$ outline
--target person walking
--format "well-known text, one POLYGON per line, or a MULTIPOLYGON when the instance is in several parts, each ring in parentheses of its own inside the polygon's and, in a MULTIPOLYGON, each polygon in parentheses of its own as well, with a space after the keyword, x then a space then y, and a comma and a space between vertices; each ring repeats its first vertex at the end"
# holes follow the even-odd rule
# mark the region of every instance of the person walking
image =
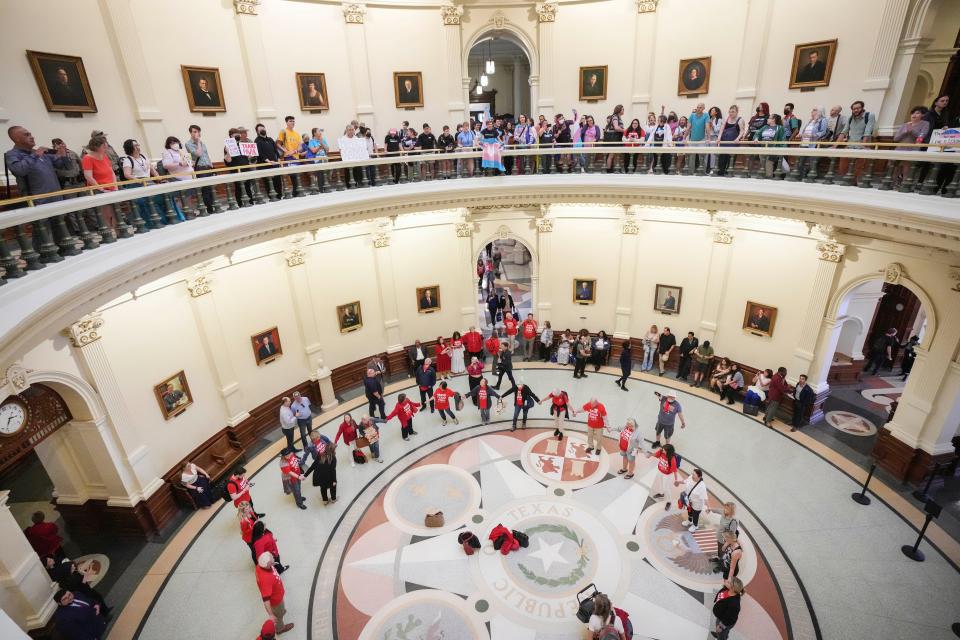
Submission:
POLYGON ((685 428, 685 418, 683 414, 681 405, 676 400, 675 392, 668 391, 663 394, 659 392, 653 392, 659 401, 657 421, 655 432, 656 434, 655 440, 652 446, 655 449, 661 446, 660 438, 662 433, 665 440, 665 444, 669 444, 674 431, 676 418, 679 417, 681 424, 681 429, 685 428))
POLYGON ((337 464, 336 447, 331 443, 322 443, 318 448, 318 456, 307 470, 304 475, 312 474, 312 483, 314 487, 319 487, 324 506, 337 501, 337 481, 336 468, 337 464))
POLYGON ((492 387, 488 385, 486 378, 481 378, 478 386, 474 387, 469 393, 474 400, 479 410, 482 424, 486 425, 490 423, 490 410, 493 405, 493 398, 500 398, 500 394, 492 387))
POLYGON ((581 411, 575 411, 574 415, 584 412, 587 412, 587 447, 586 452, 589 454, 593 452, 599 455, 601 450, 602 436, 602 432, 604 428, 608 427, 608 421, 606 408, 596 397, 592 397, 588 402, 583 405, 581 411))
POLYGON ((631 418, 626 420, 625 424, 619 428, 612 431, 619 433, 619 447, 622 463, 622 467, 617 473, 624 476, 628 480, 634 477, 636 461, 636 452, 643 449, 642 437, 636 421, 631 418))
POLYGON ((731 630, 737 622, 741 608, 741 597, 744 591, 744 586, 741 580, 735 577, 716 594, 712 610, 716 621, 715 630, 710 635, 719 640, 727 640, 731 630))
POLYGON ((429 398, 430 413, 433 413, 435 408, 434 397, 434 387, 436 384, 436 373, 433 367, 431 358, 426 358, 421 366, 415 371, 415 380, 418 386, 421 401, 420 404, 425 407, 429 398))
POLYGON ((295 623, 283 623, 286 610, 284 602, 285 590, 281 577, 274 565, 275 559, 269 551, 265 551, 257 557, 256 579, 268 618, 276 624, 277 634, 283 634, 293 629, 295 623))
POLYGON ((654 453, 650 452, 646 453, 647 458, 654 457, 658 459, 658 472, 651 487, 651 497, 655 500, 666 497, 666 510, 670 510, 672 503, 673 488, 681 484, 678 477, 678 460, 673 445, 667 444, 654 453), (673 485, 671 488, 668 478, 673 475, 673 485))
POLYGON ((654 355, 657 351, 659 340, 659 331, 657 325, 652 325, 643 339, 643 344, 644 356, 640 371, 645 372, 651 370, 653 366, 654 355))
POLYGON ((308 434, 312 428, 312 413, 310 399, 306 396, 302 396, 299 391, 294 391, 292 397, 291 408, 293 411, 301 437, 301 442, 305 451, 308 447, 308 434))
POLYGON ((531 388, 522 382, 518 385, 515 385, 501 396, 501 400, 512 394, 515 394, 514 411, 511 431, 516 431, 518 418, 522 412, 522 428, 526 428, 528 413, 535 403, 539 403, 540 399, 531 388))
POLYGON ((494 388, 499 390, 505 374, 510 381, 512 386, 516 388, 517 384, 513 375, 512 353, 508 348, 507 344, 505 343, 500 345, 500 353, 498 367, 498 378, 494 388))
POLYGON ((558 441, 563 439, 564 433, 564 419, 569 420, 570 416, 569 399, 567 392, 559 389, 555 389, 539 403, 550 401, 551 405, 549 410, 549 414, 554 416, 554 421, 555 429, 553 434, 558 441))
POLYGON ((497 336, 495 330, 486 340, 484 344, 486 351, 491 355, 491 373, 496 373, 499 368, 499 356, 501 344, 497 336))
POLYGON ((294 496, 297 507, 302 510, 306 509, 305 501, 302 496, 301 486, 301 482, 305 474, 302 473, 302 466, 303 460, 299 459, 294 451, 288 448, 281 453, 281 471, 283 479, 285 485, 289 487, 290 491, 294 496))
POLYGON ((687 528, 691 533, 697 531, 701 514, 706 508, 708 497, 707 488, 703 478, 703 473, 701 469, 695 468, 691 474, 685 481, 681 495, 681 501, 687 509, 688 517, 680 523, 687 528))
MULTIPOLYGON (((467 367, 467 372, 469 389, 468 393, 472 392, 474 388, 478 386, 483 376, 483 363, 476 357, 472 357, 470 364, 467 367)), ((478 406, 475 397, 473 400, 474 406, 478 406)))
POLYGON ((632 360, 632 344, 630 340, 624 340, 619 358, 622 376, 614 382, 624 391, 628 391, 625 385, 631 374, 633 365, 632 360))
POLYGON ((372 368, 368 368, 363 379, 365 394, 368 401, 368 416, 374 416, 375 409, 379 410, 381 419, 385 419, 385 402, 383 396, 384 389, 382 383, 377 375, 376 370, 372 368))
POLYGON ((297 451, 294 442, 295 442, 294 429, 297 425, 297 419, 292 406, 292 401, 290 397, 284 397, 279 412, 280 427, 287 441, 287 448, 297 451))
POLYGON ((765 410, 763 423, 770 428, 784 396, 790 393, 790 385, 786 382, 787 371, 785 367, 779 367, 777 371, 772 377, 767 390, 767 405, 765 410))
MULTIPOLYGON (((455 424, 460 424, 450 405, 450 401, 454 398, 456 394, 453 390, 448 388, 448 382, 442 381, 439 386, 434 395, 434 399, 436 404, 436 409, 439 413, 442 420, 442 426, 447 426, 447 414, 455 424)), ((431 405, 434 405, 432 400, 431 405)))
POLYGON ((891 327, 881 336, 875 338, 870 347, 870 355, 868 364, 864 369, 865 372, 873 365, 873 370, 871 375, 878 375, 879 369, 884 366, 889 362, 892 367, 893 355, 893 348, 899 345, 896 328, 891 327))
POLYGON ((400 421, 403 440, 408 440, 410 435, 419 435, 413 428, 413 418, 415 414, 422 406, 408 399, 405 393, 400 393, 397 398, 397 403, 391 413, 387 415, 385 419, 389 420, 395 417, 400 421))

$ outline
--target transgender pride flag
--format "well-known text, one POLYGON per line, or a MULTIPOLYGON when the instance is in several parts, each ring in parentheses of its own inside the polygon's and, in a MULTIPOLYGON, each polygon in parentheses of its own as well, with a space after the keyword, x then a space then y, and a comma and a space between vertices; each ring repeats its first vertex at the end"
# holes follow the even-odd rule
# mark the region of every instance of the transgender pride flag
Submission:
POLYGON ((501 171, 506 171, 502 162, 501 144, 496 141, 482 144, 482 166, 484 169, 489 168, 501 171))

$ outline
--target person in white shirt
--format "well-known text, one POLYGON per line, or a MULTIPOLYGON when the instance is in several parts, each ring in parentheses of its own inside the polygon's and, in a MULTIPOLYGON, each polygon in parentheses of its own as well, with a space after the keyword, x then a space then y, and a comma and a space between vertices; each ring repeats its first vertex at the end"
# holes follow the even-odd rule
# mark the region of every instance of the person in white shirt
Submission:
MULTIPOLYGON (((351 124, 345 128, 344 135, 338 139, 338 145, 341 156, 341 160, 347 162, 369 160, 369 154, 367 141, 362 137, 356 135, 356 128, 351 124)), ((363 170, 363 166, 357 166, 344 169, 344 177, 345 185, 348 190, 351 186, 350 181, 351 172, 353 177, 354 187, 360 187, 362 182, 363 170)))
POLYGON ((296 448, 294 442, 295 432, 294 430, 297 426, 297 418, 291 406, 292 402, 290 397, 284 397, 282 400, 282 405, 279 411, 279 417, 281 429, 287 441, 287 447, 296 452, 301 451, 296 448))
POLYGON ((685 480, 682 491, 688 508, 689 519, 683 521, 682 525, 687 526, 689 531, 693 532, 697 530, 701 513, 707 507, 707 488, 703 478, 702 470, 695 468, 690 476, 685 480))

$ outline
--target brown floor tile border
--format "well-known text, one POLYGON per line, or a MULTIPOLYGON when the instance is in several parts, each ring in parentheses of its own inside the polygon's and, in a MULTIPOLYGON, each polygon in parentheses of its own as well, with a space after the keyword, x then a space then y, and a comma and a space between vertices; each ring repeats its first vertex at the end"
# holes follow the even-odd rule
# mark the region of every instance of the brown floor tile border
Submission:
MULTIPOLYGON (((141 622, 164 583, 191 542, 219 509, 212 508, 194 513, 168 543, 166 547, 131 597, 110 630, 108 640, 132 640, 141 622)), ((777 419, 774 429, 822 458, 859 483, 866 479, 867 472, 832 449, 800 431, 790 433, 790 426, 777 419)), ((869 490, 919 530, 925 519, 923 512, 881 481, 873 478, 869 490)), ((927 530, 926 538, 935 545, 956 565, 960 565, 960 544, 933 521, 927 530)), ((710 391, 680 383, 674 379, 643 373, 633 372, 631 379, 671 388, 713 402, 713 395, 710 391)), ((315 429, 340 415, 366 406, 366 400, 362 396, 341 404, 314 417, 315 429)), ((279 454, 284 442, 279 439, 247 463, 248 468, 258 470, 279 454)), ((571 370, 566 367, 543 363, 516 363, 516 369, 538 369, 571 370)), ((412 378, 386 385, 385 395, 407 388, 412 384, 412 378)), ((612 367, 602 367, 600 372, 619 376, 620 370, 612 367)))

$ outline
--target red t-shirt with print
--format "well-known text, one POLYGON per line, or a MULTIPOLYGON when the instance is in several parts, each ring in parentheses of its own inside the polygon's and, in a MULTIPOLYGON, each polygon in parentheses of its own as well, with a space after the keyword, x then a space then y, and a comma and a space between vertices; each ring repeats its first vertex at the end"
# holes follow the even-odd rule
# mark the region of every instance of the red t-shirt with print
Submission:
POLYGON ((588 416, 587 423, 589 428, 602 428, 604 425, 604 418, 607 414, 605 407, 602 403, 598 403, 593 407, 591 403, 587 403, 583 406, 583 410, 588 412, 588 416))

